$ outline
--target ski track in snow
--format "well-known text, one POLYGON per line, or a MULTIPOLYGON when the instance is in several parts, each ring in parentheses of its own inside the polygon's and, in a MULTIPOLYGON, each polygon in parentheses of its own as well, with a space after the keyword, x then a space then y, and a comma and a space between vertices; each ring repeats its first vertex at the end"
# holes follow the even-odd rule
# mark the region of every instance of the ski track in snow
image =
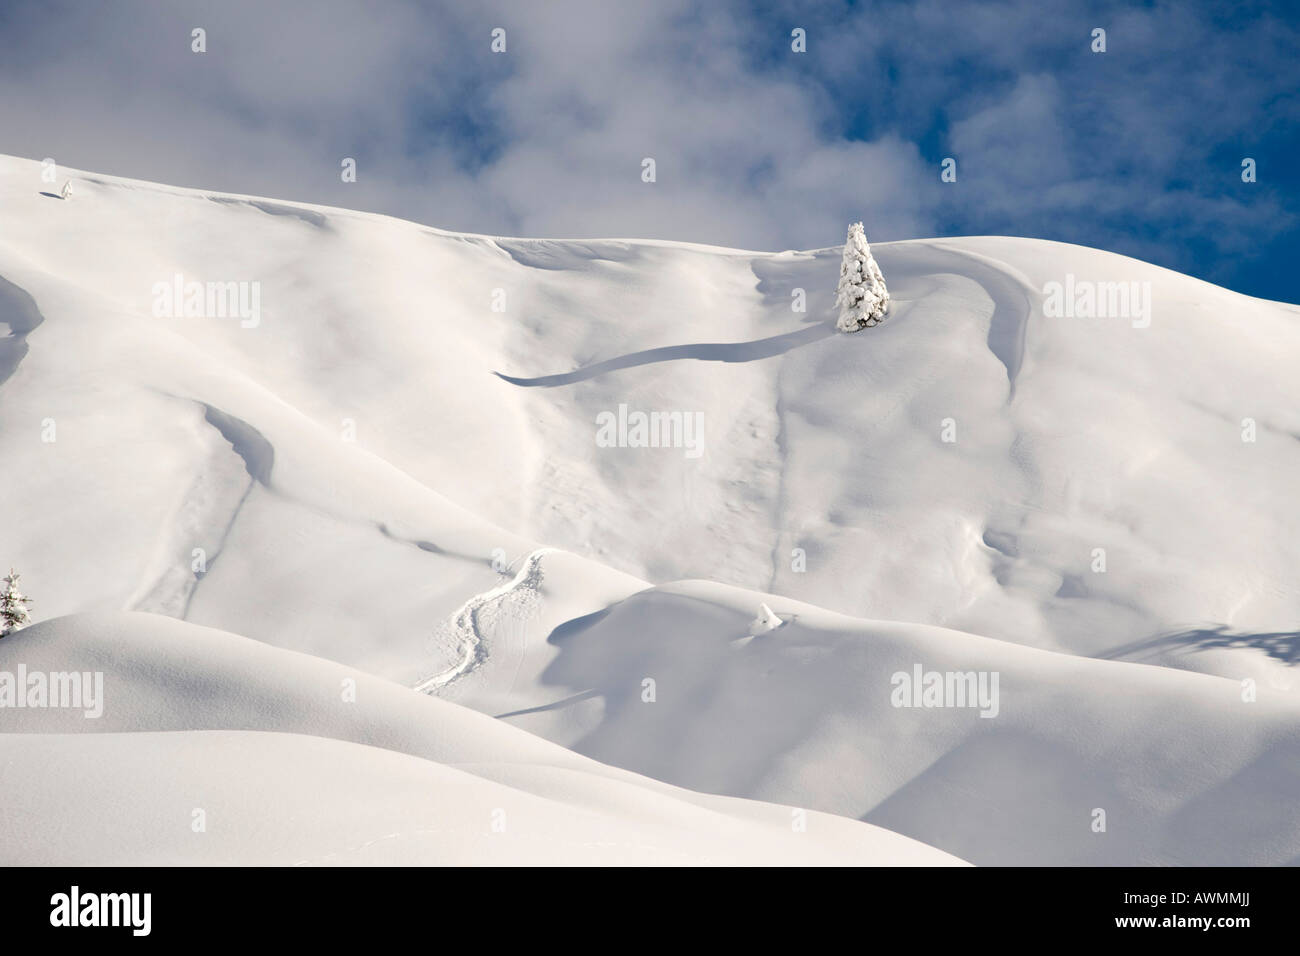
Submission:
POLYGON ((480 612, 499 604, 522 588, 535 592, 539 589, 542 579, 541 558, 558 549, 545 547, 535 550, 527 555, 520 570, 512 580, 470 598, 448 620, 454 637, 460 644, 462 655, 458 663, 417 683, 414 688, 418 692, 431 694, 473 671, 485 660, 490 652, 483 638, 479 623, 480 612))

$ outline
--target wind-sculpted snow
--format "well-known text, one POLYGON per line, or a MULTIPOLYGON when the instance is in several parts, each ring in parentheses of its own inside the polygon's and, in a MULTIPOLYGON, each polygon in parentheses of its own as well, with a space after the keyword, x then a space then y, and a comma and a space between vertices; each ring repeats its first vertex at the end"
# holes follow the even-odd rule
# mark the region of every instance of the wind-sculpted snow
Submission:
MULTIPOLYGON (((38 647, 49 668, 106 665, 111 679, 102 723, 68 725, 51 710, 17 717, 31 740, 0 739, 20 820, 36 821, 66 860, 227 862, 800 860, 919 860, 861 818, 976 862, 1279 863, 1298 859, 1295 638, 1300 612, 1298 313, 1104 251, 1035 240, 979 236, 873 244, 891 299, 885 322, 845 336, 832 332, 839 248, 765 253, 666 241, 501 239, 449 233, 387 217, 77 173, 68 203, 41 196, 39 163, 0 157, 0 460, 0 561, 19 570, 40 625, 0 643, 0 654, 38 647), (507 722, 593 757, 679 785, 832 812, 810 850, 789 842, 791 808, 774 807, 782 837, 741 828, 692 844, 710 825, 672 801, 680 828, 642 829, 641 800, 712 801, 568 754, 619 791, 575 789, 507 722), (987 712, 893 705, 891 679, 917 668, 1000 677, 1000 704, 987 712), (284 826, 283 841, 148 842, 195 786, 214 795, 250 835, 284 826), (259 290, 259 322, 155 308, 155 290, 183 280, 259 290), (530 836, 487 844, 482 807, 521 787, 541 800, 530 836), (1140 315, 1059 310, 1064 288, 1140 290, 1140 315), (244 636, 253 666, 217 666, 225 652, 190 629, 134 644, 168 622, 158 614, 244 636), (431 757, 431 741, 508 731, 509 747, 431 757), (698 431, 644 443, 608 422, 698 422, 698 431), (456 832, 431 821, 417 795, 438 787, 467 794, 446 807, 456 832), (86 816, 77 795, 106 792, 130 811, 117 822, 86 816), (115 623, 68 616, 120 607, 154 611, 115 623), (281 667, 307 681, 293 692, 264 684, 281 667), (243 784, 263 772, 276 799, 254 800, 243 784), (189 770, 130 775, 197 752, 189 770), (577 812, 609 798, 617 819, 598 821, 577 812), (356 679, 357 699, 341 709, 342 682, 356 679), (99 819, 99 837, 61 823, 99 819), (312 788, 331 795, 312 817, 312 788), (374 808, 352 821, 349 800, 374 808)), ((13 861, 40 861, 39 847, 2 836, 13 861)))
POLYGON ((8 326, 8 332, 0 341, 0 386, 13 375, 28 350, 26 336, 41 324, 43 318, 32 297, 24 290, 0 276, 0 321, 8 326))
POLYGON ((499 372, 493 374, 511 384, 524 387, 553 387, 575 384, 619 370, 685 359, 716 362, 750 362, 782 355, 793 349, 825 339, 836 333, 831 324, 821 324, 749 342, 721 343, 696 343, 650 349, 601 361, 571 372, 528 378, 513 377, 499 372))
POLYGON ((210 199, 215 202, 227 205, 241 205, 274 216, 285 216, 298 219, 317 228, 328 228, 328 220, 325 215, 306 208, 256 200, 244 200, 231 197, 211 196, 210 199))
POLYGON ((268 485, 274 454, 270 445, 252 426, 201 402, 205 421, 216 430, 208 455, 197 463, 192 478, 167 526, 167 530, 154 561, 154 579, 139 598, 129 602, 132 610, 164 614, 183 619, 188 615, 196 587, 224 552, 237 519, 255 484, 268 485), (194 552, 196 545, 201 549, 198 561, 194 552))
POLYGON ((634 244, 609 241, 594 243, 567 241, 520 239, 498 239, 493 243, 519 264, 530 268, 559 271, 589 269, 593 263, 607 262, 612 263, 628 261, 637 255, 634 244))
POLYGON ((547 640, 553 654, 537 682, 565 705, 509 713, 507 719, 595 759, 694 790, 808 806, 882 825, 982 865, 1285 864, 1300 856, 1300 702, 1281 689, 1261 686, 1258 700, 1244 700, 1240 682, 1169 669, 1105 662, 1035 650, 941 628, 848 618, 777 598, 696 581, 640 592, 602 612, 558 625, 547 640), (985 706, 899 707, 896 676, 920 665, 928 672, 997 675, 994 698, 985 706), (750 620, 765 603, 786 623, 756 636, 750 620), (1105 810, 1106 831, 1092 829, 1097 808, 1105 810), (645 678, 654 679, 654 701, 644 699, 645 678))
POLYGON ((960 865, 960 860, 872 825, 797 809, 695 794, 598 764, 491 718, 337 664, 151 614, 75 615, 36 625, 0 643, 0 670, 54 671, 77 667, 102 673, 106 707, 98 720, 70 710, 43 708, 8 711, 0 745, 0 776, 5 786, 5 813, 0 815, 0 865, 43 865, 616 864, 960 865), (791 828, 795 814, 805 814, 807 833, 791 828))
POLYGON ((1026 330, 1035 307, 1033 294, 1025 277, 1007 266, 980 254, 955 248, 937 242, 923 246, 906 244, 890 249, 886 256, 892 276, 910 278, 935 274, 936 268, 951 263, 953 273, 966 276, 977 281, 994 306, 989 320, 988 347, 1006 369, 1011 398, 1015 397, 1016 379, 1024 359, 1026 330), (945 264, 945 253, 949 258, 945 264))
POLYGON ((217 429, 241 459, 251 479, 265 486, 270 484, 271 474, 274 462, 274 449, 266 439, 251 425, 210 405, 204 404, 205 420, 217 429))

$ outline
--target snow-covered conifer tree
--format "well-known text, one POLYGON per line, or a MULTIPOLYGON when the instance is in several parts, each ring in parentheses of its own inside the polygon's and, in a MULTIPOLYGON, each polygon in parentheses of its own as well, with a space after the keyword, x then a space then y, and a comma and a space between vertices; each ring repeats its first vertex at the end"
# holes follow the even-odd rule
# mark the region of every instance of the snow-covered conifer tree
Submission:
POLYGON ((836 304, 840 309, 837 327, 840 331, 853 332, 865 327, 875 326, 882 321, 888 309, 889 295, 883 276, 870 250, 862 222, 850 225, 843 255, 836 304))
POLYGON ((751 622, 749 633, 754 636, 774 630, 782 626, 785 622, 764 603, 760 603, 756 619, 751 622))
POLYGON ((3 578, 3 588, 0 588, 0 637, 27 626, 31 621, 26 605, 33 603, 30 599, 24 596, 17 587, 18 574, 11 569, 8 575, 3 578))

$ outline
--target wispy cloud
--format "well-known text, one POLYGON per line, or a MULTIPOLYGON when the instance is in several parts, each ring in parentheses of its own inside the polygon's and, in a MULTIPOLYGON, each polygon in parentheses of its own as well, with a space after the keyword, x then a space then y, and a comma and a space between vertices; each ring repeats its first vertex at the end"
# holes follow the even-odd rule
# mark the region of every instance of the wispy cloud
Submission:
POLYGON ((1279 6, 1246 3, 1225 14, 1184 4, 1137 7, 1030 2, 958 5, 931 0, 909 3, 485 2, 480 4, 300 2, 13 4, 0 9, 1 150, 138 178, 376 210, 451 229, 521 235, 658 237, 771 249, 833 245, 850 219, 865 218, 873 240, 941 234, 1002 233, 1047 237, 1113 248, 1261 294, 1284 295, 1260 263, 1293 256, 1299 183, 1288 167, 1297 139, 1300 32, 1279 6), (1241 184, 1238 164, 1245 155, 1259 160, 1260 182, 1241 184), (359 160, 358 183, 341 183, 338 164, 345 155, 359 160), (939 182, 939 162, 947 155, 958 160, 958 183, 939 182), (1107 29, 1107 53, 1089 51, 1089 32, 1107 29), (193 27, 207 30, 207 53, 190 52, 193 27), (790 30, 807 30, 807 54, 790 50, 790 30), (506 29, 507 53, 491 52, 491 30, 506 29), (645 157, 656 162, 656 183, 640 178, 645 157))

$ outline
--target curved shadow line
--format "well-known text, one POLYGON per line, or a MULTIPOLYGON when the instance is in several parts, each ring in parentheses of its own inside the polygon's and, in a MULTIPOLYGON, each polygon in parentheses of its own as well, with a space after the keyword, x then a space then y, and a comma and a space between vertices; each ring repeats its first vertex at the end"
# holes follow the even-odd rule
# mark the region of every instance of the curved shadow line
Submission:
POLYGON ((23 288, 0 276, 0 321, 8 326, 8 334, 0 338, 0 385, 9 379, 16 371, 29 350, 26 339, 29 334, 44 322, 44 318, 32 296, 23 288))
POLYGON ((519 716, 559 710, 578 702, 601 696, 601 691, 593 689, 574 694, 569 697, 550 703, 495 715, 495 719, 504 719, 519 716))
POLYGON ((553 387, 577 383, 613 371, 655 363, 685 359, 727 362, 748 362, 776 356, 835 334, 834 324, 828 322, 806 327, 795 331, 748 342, 730 343, 704 343, 654 348, 609 359, 570 372, 531 378, 514 377, 498 372, 492 373, 504 380, 519 387, 553 387))
POLYGON ((1009 385, 1008 402, 1015 397, 1018 376, 1023 366, 1028 322, 1034 310, 1034 304, 1024 288, 1015 277, 982 256, 967 251, 940 245, 936 249, 962 260, 971 271, 960 273, 980 284, 994 305, 987 336, 987 347, 1005 367, 1009 385))
POLYGON ((1147 651, 1156 652, 1168 649, 1181 648, 1196 651, 1239 648, 1254 648, 1287 665, 1300 664, 1300 629, 1252 632, 1247 630, 1234 631, 1226 624, 1209 624, 1161 633, 1149 638, 1117 647, 1095 656, 1104 660, 1125 660, 1147 651))

